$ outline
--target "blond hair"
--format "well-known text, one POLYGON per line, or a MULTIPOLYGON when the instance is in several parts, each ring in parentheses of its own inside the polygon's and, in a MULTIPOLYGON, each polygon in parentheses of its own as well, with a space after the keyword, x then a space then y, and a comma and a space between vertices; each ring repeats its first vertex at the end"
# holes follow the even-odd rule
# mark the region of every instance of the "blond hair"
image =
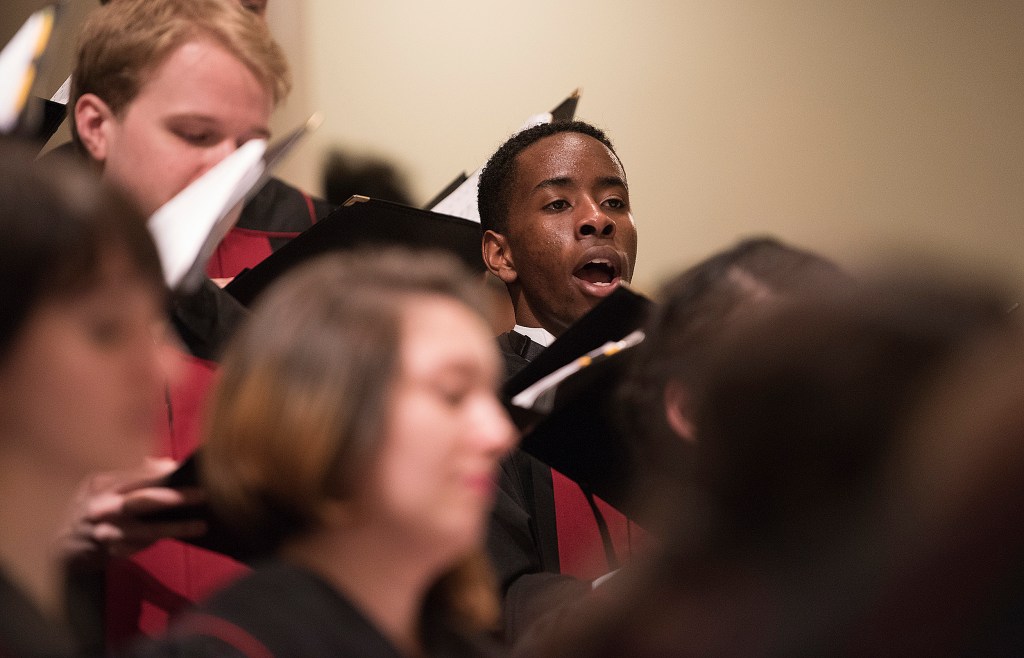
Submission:
MULTIPOLYGON (((275 104, 286 97, 292 85, 285 55, 270 34, 265 23, 234 0, 116 0, 90 13, 79 35, 76 65, 72 77, 71 108, 84 93, 96 94, 118 116, 134 100, 150 75, 180 46, 191 41, 208 39, 225 49, 248 68, 271 95, 275 104)), ((70 114, 73 139, 80 145, 73 110, 70 114)))

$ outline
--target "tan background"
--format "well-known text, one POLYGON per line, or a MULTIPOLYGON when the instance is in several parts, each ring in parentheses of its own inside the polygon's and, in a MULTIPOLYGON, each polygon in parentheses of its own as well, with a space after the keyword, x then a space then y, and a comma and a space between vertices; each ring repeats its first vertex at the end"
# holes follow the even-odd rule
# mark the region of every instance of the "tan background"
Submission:
MULTIPOLYGON (((626 166, 641 240, 636 282, 648 290, 664 276, 745 235, 771 233, 854 265, 909 252, 931 254, 958 271, 1000 273, 1018 290, 1024 283, 1024 6, 1019 0, 937 1, 706 0, 702 1, 524 0, 515 4, 461 0, 412 1, 270 0, 270 25, 289 53, 298 81, 296 92, 275 121, 281 130, 318 108, 327 119, 318 133, 285 167, 282 176, 316 192, 321 154, 330 145, 396 159, 410 177, 417 200, 427 200, 461 170, 475 168, 529 114, 550 108, 575 87, 583 88, 579 116, 608 129, 626 166)), ((26 0, 5 0, 3 37, 16 8, 40 4, 26 0)))

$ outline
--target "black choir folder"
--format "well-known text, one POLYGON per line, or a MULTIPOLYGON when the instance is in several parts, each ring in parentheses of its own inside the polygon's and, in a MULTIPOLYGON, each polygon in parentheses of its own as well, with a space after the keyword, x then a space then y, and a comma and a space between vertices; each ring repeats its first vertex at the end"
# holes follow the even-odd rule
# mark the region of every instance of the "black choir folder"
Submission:
POLYGON ((333 212, 287 243, 252 269, 243 271, 224 289, 247 307, 271 283, 293 267, 323 253, 352 249, 364 246, 400 246, 412 249, 430 249, 446 251, 454 255, 470 270, 482 273, 485 269, 481 254, 481 232, 479 224, 470 220, 362 196, 354 196, 333 212))
POLYGON ((630 514, 635 505, 630 496, 636 461, 628 433, 620 425, 616 409, 619 386, 630 370, 635 346, 642 338, 641 329, 654 305, 651 301, 625 287, 620 287, 571 327, 503 387, 502 396, 514 420, 523 432, 520 448, 568 477, 625 513, 630 514))

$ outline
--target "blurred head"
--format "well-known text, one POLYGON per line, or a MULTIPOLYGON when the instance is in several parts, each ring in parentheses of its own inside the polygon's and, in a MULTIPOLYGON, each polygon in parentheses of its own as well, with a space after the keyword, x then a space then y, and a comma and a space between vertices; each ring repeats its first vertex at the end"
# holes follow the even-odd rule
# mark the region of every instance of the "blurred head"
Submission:
POLYGON ((335 532, 349 524, 375 524, 396 540, 444 554, 449 563, 478 546, 492 498, 492 481, 497 462, 512 445, 512 428, 495 396, 499 370, 496 349, 481 309, 486 308, 478 283, 445 257, 392 252, 374 252, 318 260, 289 275, 263 296, 252 318, 227 352, 214 402, 203 463, 212 503, 239 526, 277 535, 278 542, 307 533, 335 532))
POLYGON ((406 181, 397 167, 385 159, 373 158, 359 158, 339 149, 335 149, 328 153, 322 172, 322 186, 325 198, 335 205, 340 205, 356 194, 407 205, 413 205, 406 181))
POLYGON ((912 655, 1001 653, 1020 637, 1020 524, 1021 408, 1019 327, 1014 357, 999 351, 999 370, 986 369, 982 389, 960 376, 948 381, 950 365, 978 364, 978 347, 1013 329, 1000 290, 927 280, 912 282, 901 276, 886 281, 837 287, 828 294, 801 295, 731 321, 691 378, 697 390, 695 468, 687 482, 693 496, 675 509, 675 532, 666 537, 661 552, 598 611, 576 633, 560 626, 557 656, 822 655, 841 647, 849 655, 912 655), (974 623, 995 610, 1007 617, 989 616, 997 633, 974 623), (963 630, 979 631, 965 652, 963 630))
POLYGON ((163 323, 163 284, 157 253, 141 217, 133 207, 86 172, 56 157, 33 164, 34 153, 0 142, 0 231, 4 236, 0 248, 0 368, 0 452, 48 465, 76 481, 89 472, 136 465, 151 447, 165 383, 157 331, 163 323))
POLYGON ((856 592, 861 595, 845 626, 829 622, 822 646, 848 646, 861 655, 898 652, 906 656, 955 652, 960 655, 995 655, 1020 645, 1021 607, 1024 602, 1024 575, 1019 567, 1024 550, 1024 530, 1019 522, 1024 500, 1024 380, 1024 334, 1018 317, 1015 324, 972 349, 965 349, 940 376, 913 415, 878 488, 877 506, 871 508, 856 536, 868 538, 867 547, 857 557, 867 564, 861 571, 872 575, 856 592))
POLYGON ((794 300, 729 328, 703 364, 695 390, 695 417, 697 448, 695 486, 725 536, 775 538, 808 532, 824 538, 846 517, 842 511, 860 503, 925 390, 953 359, 1008 323, 1003 299, 991 290, 902 277, 794 300))
POLYGON ((630 282, 636 257, 637 237, 630 205, 625 172, 605 133, 583 122, 541 124, 516 134, 496 151, 481 173, 478 198, 483 234, 482 252, 487 268, 507 285, 519 324, 543 328, 557 336, 616 289, 621 282, 630 282))
POLYGON ((753 314, 764 311, 773 304, 816 289, 846 281, 846 277, 835 264, 816 254, 765 237, 747 239, 698 263, 665 283, 660 290, 660 302, 645 328, 646 339, 636 349, 636 358, 629 380, 623 387, 623 394, 634 420, 646 419, 635 424, 648 435, 660 434, 673 439, 694 440, 694 433, 687 391, 701 367, 699 362, 724 329, 753 314))
POLYGON ((147 216, 248 139, 269 137, 269 117, 274 106, 287 94, 290 84, 287 63, 263 21, 234 0, 118 0, 96 10, 81 29, 76 67, 72 79, 72 132, 75 142, 102 170, 105 177, 126 189, 147 216))

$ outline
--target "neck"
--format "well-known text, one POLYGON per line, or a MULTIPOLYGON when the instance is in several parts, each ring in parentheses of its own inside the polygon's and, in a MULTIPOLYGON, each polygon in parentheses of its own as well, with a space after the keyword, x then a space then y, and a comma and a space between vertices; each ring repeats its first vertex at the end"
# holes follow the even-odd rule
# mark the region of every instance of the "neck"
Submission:
POLYGON ((356 605, 385 636, 406 655, 418 655, 423 653, 418 629, 423 598, 444 567, 436 560, 410 550, 409 544, 395 541, 392 534, 368 524, 362 526, 327 529, 289 543, 281 552, 284 558, 302 565, 319 574, 356 605))
POLYGON ((557 338, 568 327, 545 325, 531 307, 523 292, 517 288, 510 287, 509 292, 516 324, 524 327, 537 328, 543 329, 557 338))
POLYGON ((63 570, 58 548, 58 531, 69 510, 75 487, 59 481, 53 474, 51 469, 39 468, 34 464, 5 455, 0 460, 0 529, 0 564, 11 579, 47 618, 56 621, 63 620, 63 570))

